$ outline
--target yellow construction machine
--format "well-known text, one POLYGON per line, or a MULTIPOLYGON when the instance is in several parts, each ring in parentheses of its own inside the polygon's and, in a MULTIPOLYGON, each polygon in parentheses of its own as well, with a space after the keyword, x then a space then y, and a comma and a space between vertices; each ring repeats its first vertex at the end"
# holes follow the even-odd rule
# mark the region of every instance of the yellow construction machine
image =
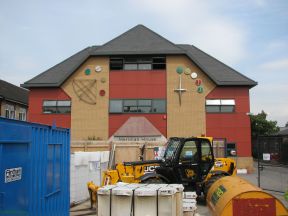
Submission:
POLYGON ((209 186, 218 179, 224 176, 232 176, 236 175, 236 164, 234 160, 229 158, 214 158, 212 144, 212 138, 208 137, 200 137, 182 138, 174 137, 169 139, 166 145, 166 149, 162 159, 160 160, 139 161, 131 162, 126 162, 116 165, 114 169, 111 168, 104 172, 102 185, 113 184, 118 182, 137 183, 177 183, 183 184, 186 190, 191 190, 195 191, 200 195, 203 191, 206 195, 209 186))

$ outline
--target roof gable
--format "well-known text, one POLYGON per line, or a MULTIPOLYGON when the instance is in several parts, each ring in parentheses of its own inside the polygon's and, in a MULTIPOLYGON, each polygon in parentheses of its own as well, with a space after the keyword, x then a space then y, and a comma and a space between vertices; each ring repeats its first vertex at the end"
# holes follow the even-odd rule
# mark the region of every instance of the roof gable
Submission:
POLYGON ((142 25, 138 25, 131 29, 105 44, 101 46, 95 46, 89 47, 79 52, 51 68, 21 85, 23 87, 59 87, 91 56, 131 55, 156 54, 172 54, 177 55, 181 54, 186 55, 218 86, 247 86, 252 87, 258 84, 257 83, 211 56, 192 45, 176 45, 146 27, 142 25))
POLYGON ((183 50, 178 47, 174 44, 156 33, 146 27, 142 25, 138 25, 124 33, 112 40, 108 42, 94 51, 94 55, 113 55, 122 54, 120 55, 127 54, 158 54, 183 53, 183 50))

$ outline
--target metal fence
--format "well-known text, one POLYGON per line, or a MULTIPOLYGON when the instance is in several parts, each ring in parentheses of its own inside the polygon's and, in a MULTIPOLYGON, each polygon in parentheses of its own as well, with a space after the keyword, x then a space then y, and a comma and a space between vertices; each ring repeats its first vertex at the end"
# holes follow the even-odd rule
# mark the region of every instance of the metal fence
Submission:
POLYGON ((284 193, 288 191, 288 135, 284 136, 261 136, 254 140, 252 147, 253 155, 257 158, 258 170, 258 186, 266 190, 274 191, 284 193))

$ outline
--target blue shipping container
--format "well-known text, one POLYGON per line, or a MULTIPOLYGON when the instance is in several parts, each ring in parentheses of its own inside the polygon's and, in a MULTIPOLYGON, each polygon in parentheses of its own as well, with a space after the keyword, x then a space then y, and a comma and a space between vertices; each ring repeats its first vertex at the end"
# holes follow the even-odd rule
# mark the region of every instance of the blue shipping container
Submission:
POLYGON ((70 145, 70 129, 56 128, 50 126, 26 122, 0 118, 0 216, 7 216, 16 215, 23 216, 46 216, 55 215, 68 216, 70 203, 69 198, 69 193, 70 145))

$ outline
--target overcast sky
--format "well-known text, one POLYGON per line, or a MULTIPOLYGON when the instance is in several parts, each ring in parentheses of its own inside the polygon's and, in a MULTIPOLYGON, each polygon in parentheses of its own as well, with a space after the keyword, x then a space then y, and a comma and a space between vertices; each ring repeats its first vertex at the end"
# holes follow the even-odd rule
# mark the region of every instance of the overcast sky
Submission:
POLYGON ((251 0, 247 1, 231 0, 206 1, 202 0, 110 0, 105 1, 89 0, 51 0, 47 1, 35 0, 0 0, 0 79, 19 85, 86 47, 94 45, 101 45, 138 24, 142 24, 153 30, 174 43, 187 43, 192 44, 220 60, 252 79, 258 82, 258 86, 250 90, 251 112, 255 114, 263 110, 268 113, 268 119, 277 120, 279 126, 284 126, 288 119, 288 0, 251 0))

